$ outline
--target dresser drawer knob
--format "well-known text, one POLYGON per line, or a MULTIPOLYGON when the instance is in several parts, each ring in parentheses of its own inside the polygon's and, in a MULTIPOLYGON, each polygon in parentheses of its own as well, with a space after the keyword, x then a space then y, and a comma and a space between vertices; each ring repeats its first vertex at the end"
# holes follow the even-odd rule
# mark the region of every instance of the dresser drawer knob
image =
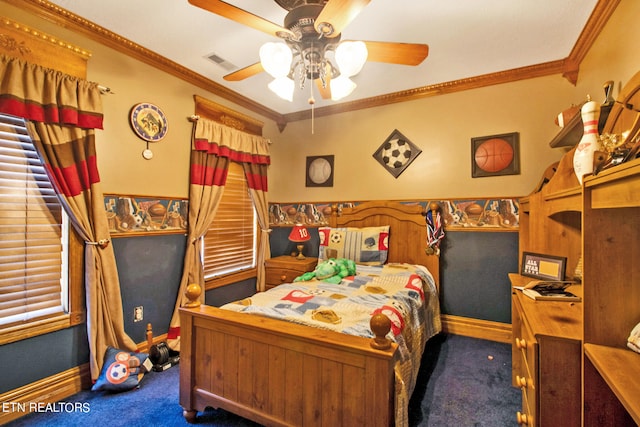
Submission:
POLYGON ((280 280, 283 284, 287 279, 287 276, 283 274, 283 275, 280 276, 280 280))
POLYGON ((526 388, 527 386, 527 381, 525 377, 517 376, 516 377, 516 385, 521 388, 526 388))
POLYGON ((518 411, 517 414, 517 421, 518 425, 525 426, 531 426, 532 424, 532 418, 527 415, 522 413, 518 411))

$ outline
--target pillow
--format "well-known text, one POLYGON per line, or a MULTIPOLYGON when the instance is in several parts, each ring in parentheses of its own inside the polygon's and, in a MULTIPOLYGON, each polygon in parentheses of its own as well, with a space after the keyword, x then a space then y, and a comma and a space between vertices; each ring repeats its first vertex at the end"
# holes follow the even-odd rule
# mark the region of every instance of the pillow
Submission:
POLYGON ((340 258, 345 258, 361 264, 378 265, 384 264, 387 260, 388 252, 389 226, 378 226, 380 227, 346 228, 341 228, 321 227, 318 229, 320 241, 319 254, 319 259, 340 258))
POLYGON ((141 379, 145 372, 149 371, 151 364, 146 353, 139 353, 120 350, 109 346, 105 352, 102 370, 91 391, 105 391, 118 392, 130 390, 138 386, 141 379))

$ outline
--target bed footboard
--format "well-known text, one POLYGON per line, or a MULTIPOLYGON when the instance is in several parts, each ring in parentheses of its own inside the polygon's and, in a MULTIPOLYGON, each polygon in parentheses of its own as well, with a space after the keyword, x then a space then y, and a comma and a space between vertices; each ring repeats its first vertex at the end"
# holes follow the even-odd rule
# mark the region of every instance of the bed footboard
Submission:
POLYGON ((180 402, 187 420, 193 422, 198 412, 208 407, 220 408, 268 426, 314 426, 318 425, 345 426, 388 426, 394 424, 394 367, 397 345, 392 343, 388 349, 372 348, 371 339, 352 336, 249 314, 234 312, 204 305, 197 308, 180 308, 181 331, 180 402))

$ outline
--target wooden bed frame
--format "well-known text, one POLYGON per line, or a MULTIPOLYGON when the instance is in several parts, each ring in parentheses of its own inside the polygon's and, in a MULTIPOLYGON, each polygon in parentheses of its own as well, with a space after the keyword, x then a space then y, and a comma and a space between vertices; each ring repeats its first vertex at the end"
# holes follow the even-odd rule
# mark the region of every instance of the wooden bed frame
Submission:
MULTIPOLYGON (((263 317, 244 314, 195 303, 193 308, 180 308, 181 324, 180 400, 186 420, 193 423, 198 412, 208 407, 220 408, 265 425, 274 426, 296 425, 369 426, 388 426, 394 424, 395 414, 394 364, 397 346, 390 342, 386 350, 379 345, 380 337, 373 340, 263 317)), ((426 227, 423 208, 418 205, 406 205, 395 202, 368 202, 333 213, 330 223, 334 227, 357 227, 390 225, 390 242, 388 262, 405 262, 426 265, 438 283, 439 273, 439 256, 426 255, 426 227)))

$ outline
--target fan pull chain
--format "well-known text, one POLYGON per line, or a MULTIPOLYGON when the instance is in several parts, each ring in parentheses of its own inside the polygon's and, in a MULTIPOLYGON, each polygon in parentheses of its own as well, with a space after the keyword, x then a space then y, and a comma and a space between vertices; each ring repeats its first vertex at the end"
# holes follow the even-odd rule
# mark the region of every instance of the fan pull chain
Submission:
POLYGON ((308 101, 311 106, 311 133, 314 134, 314 114, 315 100, 313 96, 313 85, 309 85, 310 89, 310 96, 309 101, 308 101))
MULTIPOLYGON (((314 134, 314 112, 315 100, 313 94, 313 82, 309 85, 310 91, 310 96, 308 100, 308 102, 311 106, 311 133, 314 134)), ((313 59, 314 59, 314 55, 310 55, 310 69, 313 73, 314 68, 313 59)), ((312 52, 313 50, 313 43, 311 43, 312 52)))

